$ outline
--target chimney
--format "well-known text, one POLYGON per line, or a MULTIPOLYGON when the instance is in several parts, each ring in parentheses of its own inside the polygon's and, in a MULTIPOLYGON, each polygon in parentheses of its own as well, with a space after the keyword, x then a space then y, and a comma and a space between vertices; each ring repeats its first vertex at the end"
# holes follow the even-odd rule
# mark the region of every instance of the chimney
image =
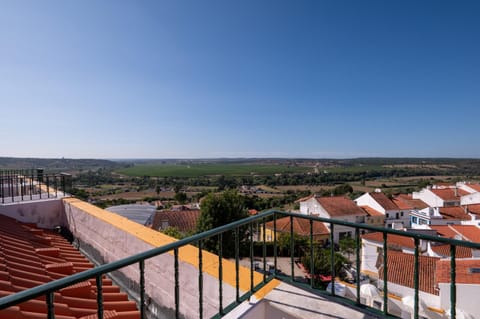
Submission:
POLYGON ((458 189, 455 185, 454 189, 454 193, 455 197, 458 197, 458 189))

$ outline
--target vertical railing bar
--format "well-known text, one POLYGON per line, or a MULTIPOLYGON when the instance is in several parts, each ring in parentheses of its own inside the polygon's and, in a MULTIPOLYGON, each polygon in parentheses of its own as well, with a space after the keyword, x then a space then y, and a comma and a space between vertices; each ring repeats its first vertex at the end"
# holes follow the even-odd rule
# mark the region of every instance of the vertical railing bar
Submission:
POLYGON ((293 222, 293 216, 290 216, 290 254, 291 272, 291 280, 294 281, 295 281, 294 266, 294 241, 293 222))
POLYGON ((236 302, 239 303, 240 303, 239 281, 239 230, 237 226, 235 229, 235 270, 236 290, 236 302))
POLYGON ((310 219, 310 268, 309 266, 310 272, 310 285, 312 289, 314 286, 314 279, 315 275, 314 266, 314 257, 313 238, 313 221, 314 220, 310 219))
POLYGON ((198 240, 198 249, 199 257, 198 255, 199 267, 199 275, 198 279, 199 291, 199 318, 202 319, 203 317, 203 266, 203 262, 202 249, 203 244, 202 240, 198 240))
POLYGON ((254 259, 253 235, 253 223, 251 223, 250 222, 249 227, 250 251, 250 290, 251 294, 253 294, 254 288, 254 259))
POLYGON ((387 243, 387 236, 388 236, 386 232, 384 232, 383 235, 383 279, 384 277, 383 286, 383 294, 384 292, 383 301, 384 305, 383 307, 383 311, 385 316, 388 316, 388 271, 387 260, 388 256, 387 251, 388 248, 387 243))
POLYGON ((22 176, 20 179, 20 185, 21 199, 23 202, 24 198, 24 179, 22 176))
POLYGON ((14 180, 13 180, 14 178, 12 174, 10 177, 10 189, 11 193, 12 203, 14 202, 14 195, 13 184, 14 180))
POLYGON ((102 279, 102 275, 100 274, 96 276, 97 296, 97 318, 99 319, 103 319, 104 308, 103 305, 103 292, 102 279))
POLYGON ((54 292, 52 291, 46 294, 47 312, 47 318, 49 319, 53 319, 55 318, 54 303, 54 292))
POLYGON ((451 311, 450 316, 451 319, 455 319, 456 317, 456 246, 451 244, 450 249, 450 253, 451 255, 450 262, 450 307, 451 311))
POLYGON ((263 252, 262 250, 263 258, 263 281, 265 284, 266 280, 266 227, 265 218, 262 219, 263 235, 263 252))
POLYGON ((330 247, 331 267, 331 292, 332 296, 335 296, 335 256, 334 245, 335 247, 334 240, 334 224, 330 222, 330 247))
POLYGON ((143 259, 139 261, 140 283, 140 318, 142 319, 146 319, 145 314, 146 316, 145 309, 145 263, 144 259, 143 259))
POLYGON ((219 314, 223 316, 223 261, 222 263, 223 257, 223 233, 219 233, 219 245, 218 256, 219 266, 218 270, 219 284, 219 314))
POLYGON ((34 175, 33 174, 33 169, 31 173, 30 184, 30 200, 32 200, 33 196, 33 179, 34 175))
POLYGON ((359 227, 356 227, 355 231, 356 259, 356 301, 357 305, 360 305, 360 277, 360 231, 359 227))
POLYGON ((275 212, 273 217, 274 229, 274 234, 273 232, 274 240, 274 277, 278 276, 277 275, 277 213, 275 212))
POLYGON ((47 175, 46 178, 47 195, 47 198, 50 198, 50 194, 49 185, 50 187, 49 182, 49 175, 47 175))
POLYGON ((180 288, 179 281, 179 251, 178 247, 174 249, 174 275, 175 285, 174 289, 175 305, 175 318, 178 319, 180 318, 180 313, 179 309, 180 303, 179 297, 180 299, 180 293, 179 286, 180 288))
POLYGON ((56 199, 58 196, 58 183, 57 179, 58 177, 56 174, 54 180, 55 195, 56 199))
POLYGON ((416 236, 414 239, 415 246, 414 257, 414 319, 418 319, 419 317, 419 264, 419 240, 416 236))

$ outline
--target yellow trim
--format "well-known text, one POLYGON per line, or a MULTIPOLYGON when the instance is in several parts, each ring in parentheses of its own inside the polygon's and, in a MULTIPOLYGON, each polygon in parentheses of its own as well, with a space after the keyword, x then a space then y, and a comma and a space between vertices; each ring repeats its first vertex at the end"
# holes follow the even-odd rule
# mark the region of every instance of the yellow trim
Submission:
POLYGON ((439 313, 441 314, 445 314, 446 311, 442 309, 437 308, 429 306, 427 306, 427 309, 433 312, 439 313))
MULTIPOLYGON (((176 239, 154 230, 134 222, 117 214, 109 212, 84 201, 74 198, 63 198, 64 203, 68 204, 81 210, 127 233, 131 234, 150 245, 158 247, 177 241, 176 239)), ((202 250, 203 267, 203 271, 218 279, 218 255, 202 250)), ((179 260, 191 264, 198 269, 198 248, 188 245, 179 249, 179 260)), ((223 281, 234 287, 236 283, 235 268, 235 263, 225 259, 222 260, 223 270, 223 281)), ((245 292, 250 289, 250 269, 240 265, 239 270, 239 289, 245 292)), ((273 280, 256 294, 258 300, 279 284, 279 281, 273 280)), ((263 275, 254 271, 254 286, 263 281, 263 275)))

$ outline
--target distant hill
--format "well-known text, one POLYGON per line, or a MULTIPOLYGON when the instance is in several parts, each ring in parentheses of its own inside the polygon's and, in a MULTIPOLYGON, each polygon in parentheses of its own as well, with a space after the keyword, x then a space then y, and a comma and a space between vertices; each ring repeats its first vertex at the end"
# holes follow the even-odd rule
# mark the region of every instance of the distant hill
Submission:
POLYGON ((82 170, 95 170, 101 168, 106 168, 117 169, 125 166, 125 163, 114 161, 99 159, 75 159, 59 158, 55 159, 51 158, 26 158, 4 157, 0 157, 0 169, 19 169, 42 168, 50 172, 57 172, 64 171, 66 172, 82 170))

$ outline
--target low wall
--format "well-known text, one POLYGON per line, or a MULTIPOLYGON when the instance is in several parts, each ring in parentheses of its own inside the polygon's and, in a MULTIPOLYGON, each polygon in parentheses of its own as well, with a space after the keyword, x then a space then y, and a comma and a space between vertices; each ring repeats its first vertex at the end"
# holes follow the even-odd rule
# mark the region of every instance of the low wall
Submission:
MULTIPOLYGON (((64 208, 68 227, 77 240, 81 249, 98 263, 107 263, 173 242, 175 239, 131 221, 118 215, 104 210, 77 199, 64 199, 64 208)), ((150 318, 171 318, 174 314, 175 305, 174 294, 174 259, 173 254, 166 254, 147 260, 145 264, 145 276, 146 300, 150 318)), ((199 307, 198 284, 198 249, 192 246, 188 246, 179 250, 180 313, 187 318, 198 318, 199 307)), ((203 250, 203 309, 205 317, 210 317, 218 312, 219 282, 216 275, 218 271, 218 257, 203 250)), ((224 260, 223 305, 224 307, 235 300, 234 275, 234 266, 231 262, 224 260)), ((138 293, 139 277, 139 264, 124 268, 117 276, 128 289, 138 293)), ((249 289, 249 269, 241 268, 241 288, 242 293, 249 289)), ((256 275, 256 281, 261 280, 262 276, 256 275)))
POLYGON ((62 199, 44 199, 42 200, 34 201, 16 202, 9 204, 0 205, 0 214, 13 218, 21 222, 28 223, 35 223, 38 227, 52 229, 56 226, 66 226, 66 221, 62 199))

